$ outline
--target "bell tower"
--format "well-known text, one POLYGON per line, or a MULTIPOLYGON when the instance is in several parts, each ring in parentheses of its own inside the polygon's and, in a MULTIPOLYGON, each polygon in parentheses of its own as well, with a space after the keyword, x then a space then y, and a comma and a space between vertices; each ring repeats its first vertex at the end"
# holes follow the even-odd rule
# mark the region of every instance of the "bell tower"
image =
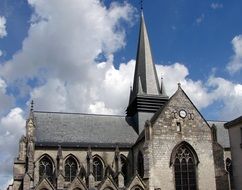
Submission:
POLYGON ((159 108, 164 105, 169 98, 166 94, 162 79, 160 86, 159 83, 155 66, 153 62, 151 50, 147 31, 143 12, 141 9, 140 29, 139 34, 136 62, 134 77, 133 82, 133 86, 130 91, 129 105, 126 110, 127 116, 130 116, 134 118, 136 124, 135 129, 139 135, 142 131, 146 120, 150 119, 159 108))

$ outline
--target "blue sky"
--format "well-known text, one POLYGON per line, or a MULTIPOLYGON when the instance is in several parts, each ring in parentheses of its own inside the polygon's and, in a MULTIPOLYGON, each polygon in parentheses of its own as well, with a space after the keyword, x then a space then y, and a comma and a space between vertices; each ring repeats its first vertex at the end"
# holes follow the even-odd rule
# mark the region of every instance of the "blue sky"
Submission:
MULTIPOLYGON (((0 114, 0 147, 1 151, 0 160, 0 190, 11 179, 12 171, 12 160, 17 154, 18 139, 24 134, 24 128, 25 120, 28 116, 29 102, 33 98, 36 110, 61 111, 115 114, 123 114, 128 101, 129 87, 132 82, 135 61, 139 24, 140 0, 125 1, 97 0, 73 0, 69 1, 61 0, 48 1, 44 0, 0 0, 0 7, 0 114)), ((163 76, 168 95, 172 95, 177 88, 177 83, 181 81, 182 87, 206 119, 225 120, 230 120, 242 114, 242 80, 241 76, 242 64, 242 14, 241 10, 242 2, 238 0, 228 1, 205 0, 201 1, 177 0, 153 0, 144 2, 144 13, 154 59, 159 77, 163 76)))

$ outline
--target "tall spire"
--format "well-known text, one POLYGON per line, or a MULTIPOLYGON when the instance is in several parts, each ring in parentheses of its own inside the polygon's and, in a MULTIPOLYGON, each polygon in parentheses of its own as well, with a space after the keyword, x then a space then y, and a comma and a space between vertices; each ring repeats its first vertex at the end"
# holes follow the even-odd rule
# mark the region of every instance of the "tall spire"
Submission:
POLYGON ((142 9, 141 11, 141 15, 140 30, 139 37, 137 54, 136 61, 135 71, 133 85, 133 97, 138 94, 139 90, 139 79, 141 84, 143 91, 143 93, 149 95, 160 95, 160 92, 158 79, 154 63, 153 62, 151 50, 148 36, 147 32, 144 17, 142 9))
POLYGON ((144 18, 142 0, 141 2, 141 16, 139 36, 137 53, 135 69, 133 84, 133 91, 131 88, 130 95, 129 104, 126 110, 127 116, 131 116, 134 122, 133 127, 139 135, 143 131, 144 127, 145 121, 150 119, 153 115, 158 110, 168 101, 169 97, 166 95, 163 83, 163 80, 160 87, 155 66, 153 62, 151 50, 147 31, 144 18))

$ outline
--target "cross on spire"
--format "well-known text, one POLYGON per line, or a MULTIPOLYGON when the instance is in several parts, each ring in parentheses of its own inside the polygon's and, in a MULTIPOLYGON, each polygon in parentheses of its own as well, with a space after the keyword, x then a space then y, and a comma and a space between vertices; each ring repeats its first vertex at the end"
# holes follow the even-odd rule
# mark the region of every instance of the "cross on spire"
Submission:
POLYGON ((140 0, 141 11, 142 9, 143 11, 143 0, 140 0))

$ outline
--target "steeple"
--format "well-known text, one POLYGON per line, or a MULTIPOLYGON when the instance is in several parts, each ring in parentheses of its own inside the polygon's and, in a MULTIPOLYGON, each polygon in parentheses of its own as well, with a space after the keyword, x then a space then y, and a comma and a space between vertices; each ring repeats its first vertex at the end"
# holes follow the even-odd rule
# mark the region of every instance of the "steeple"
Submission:
POLYGON ((151 50, 145 22, 144 18, 143 11, 141 11, 141 15, 140 28, 137 53, 135 71, 133 83, 133 97, 138 94, 141 89, 139 89, 140 85, 139 83, 141 83, 142 90, 144 94, 151 95, 161 95, 160 92, 158 79, 154 63, 153 62, 151 50))
POLYGON ((150 119, 156 111, 160 109, 165 103, 169 98, 166 94, 162 79, 160 85, 159 83, 155 66, 153 62, 152 54, 144 17, 143 11, 141 7, 140 26, 138 44, 136 60, 135 70, 133 82, 133 89, 130 90, 129 104, 126 111, 128 116, 133 117, 135 121, 135 125, 134 127, 137 133, 141 133, 144 128, 145 121, 150 119))

